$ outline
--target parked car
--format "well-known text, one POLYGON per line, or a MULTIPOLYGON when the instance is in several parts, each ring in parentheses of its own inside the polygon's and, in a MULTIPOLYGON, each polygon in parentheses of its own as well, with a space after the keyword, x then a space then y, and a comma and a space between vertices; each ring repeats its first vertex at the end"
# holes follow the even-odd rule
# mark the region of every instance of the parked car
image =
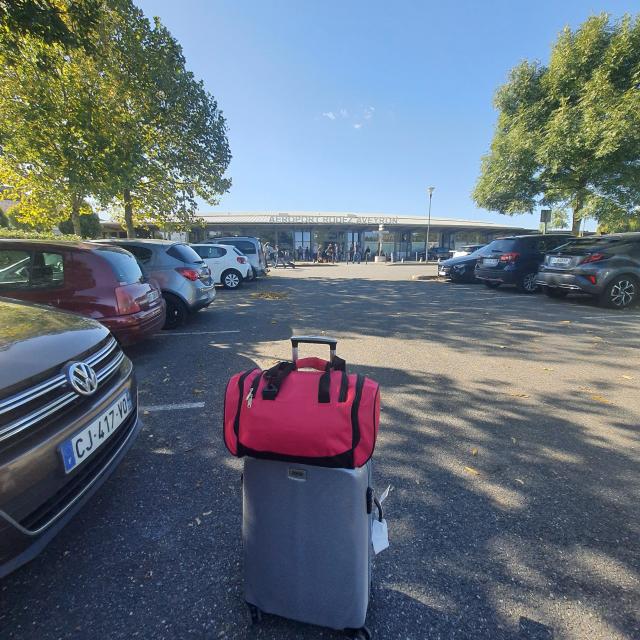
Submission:
POLYGON ((194 250, 205 262, 210 269, 215 283, 221 284, 228 289, 235 289, 241 286, 244 280, 249 280, 253 279, 253 269, 247 258, 234 246, 218 244, 209 244, 203 243, 191 245, 194 250))
POLYGON ((640 233, 622 233, 575 239, 548 253, 540 267, 536 281, 550 297, 564 297, 570 292, 586 293, 597 298, 603 306, 620 309, 632 306, 640 301, 640 233))
POLYGON ((453 251, 451 257, 454 258, 465 256, 470 254, 487 245, 484 243, 482 244, 473 244, 463 245, 453 251))
POLYGON ((206 307, 214 301, 216 293, 210 270, 199 255, 188 245, 182 242, 145 239, 109 239, 93 241, 121 247, 132 253, 138 262, 145 276, 158 284, 166 303, 166 319, 164 327, 168 329, 176 328, 185 322, 189 314, 206 307))
POLYGON ((140 428, 137 411, 137 388, 131 364, 105 326, 89 318, 36 305, 0 298, 0 577, 4 576, 35 557, 93 495, 115 469, 133 442, 140 428))
POLYGON ((267 263, 261 242, 258 238, 247 236, 231 236, 229 237, 215 237, 210 240, 216 244, 231 245, 236 247, 243 255, 247 257, 252 267, 254 278, 261 276, 266 275, 268 271, 267 263))
POLYGON ((123 249, 83 242, 78 243, 31 240, 0 240, 0 295, 57 307, 96 319, 109 328, 122 344, 130 344, 147 337, 161 329, 165 321, 165 304, 157 286, 145 279, 134 257, 123 249))
POLYGON ((521 292, 532 293, 537 290, 537 273, 546 253, 565 243, 571 236, 567 234, 533 234, 507 237, 495 240, 485 247, 486 251, 477 262, 475 269, 475 277, 491 288, 496 288, 502 284, 515 285, 521 292))
MULTIPOLYGON (((450 258, 452 254, 452 249, 445 247, 430 247, 428 253, 428 261, 441 260, 445 260, 450 258)), ((425 251, 423 250, 417 253, 417 259, 423 261, 425 257, 425 251)))
POLYGON ((482 245, 477 249, 469 254, 451 258, 440 262, 438 266, 438 275, 441 277, 448 277, 454 282, 476 282, 475 267, 478 261, 485 253, 487 245, 482 245))

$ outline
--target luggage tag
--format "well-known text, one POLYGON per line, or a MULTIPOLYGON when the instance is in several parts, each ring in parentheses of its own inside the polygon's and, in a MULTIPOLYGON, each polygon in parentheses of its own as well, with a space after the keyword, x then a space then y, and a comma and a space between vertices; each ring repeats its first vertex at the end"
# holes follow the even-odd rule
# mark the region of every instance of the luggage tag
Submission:
POLYGON ((372 523, 372 542, 374 553, 377 554, 389 547, 388 531, 388 527, 385 519, 381 520, 374 519, 372 523))
MULTIPOLYGON (((382 551, 389 547, 388 528, 387 522, 384 518, 380 519, 373 519, 372 524, 372 543, 375 556, 382 551)), ((381 506, 389 495, 391 488, 390 484, 377 501, 380 506, 381 506)), ((380 512, 382 515, 382 511, 380 508, 380 512)))

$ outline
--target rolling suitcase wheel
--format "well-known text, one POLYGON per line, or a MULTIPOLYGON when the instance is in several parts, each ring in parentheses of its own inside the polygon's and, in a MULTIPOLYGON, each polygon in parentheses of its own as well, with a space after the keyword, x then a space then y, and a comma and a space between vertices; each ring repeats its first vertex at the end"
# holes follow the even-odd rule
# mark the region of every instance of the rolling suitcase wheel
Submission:
POLYGON ((262 612, 259 608, 254 605, 246 602, 249 612, 251 624, 254 625, 259 624, 262 620, 262 612))
POLYGON ((363 627, 356 629, 345 629, 345 636, 353 640, 372 640, 372 635, 367 627, 363 626, 363 627))

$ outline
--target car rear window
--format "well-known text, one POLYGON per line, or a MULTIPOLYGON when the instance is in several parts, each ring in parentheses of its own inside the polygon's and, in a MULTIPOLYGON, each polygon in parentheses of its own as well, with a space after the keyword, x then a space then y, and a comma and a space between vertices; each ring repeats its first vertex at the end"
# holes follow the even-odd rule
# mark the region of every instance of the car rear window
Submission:
POLYGON ((128 253, 106 248, 99 250, 101 256, 108 262, 112 269, 117 281, 122 284, 133 284, 142 280, 143 275, 136 259, 128 253))
POLYGON ((501 240, 495 240, 489 244, 486 248, 488 253, 497 252, 503 253, 510 252, 514 251, 519 245, 519 239, 503 239, 501 240))
POLYGON ((615 245, 620 244, 624 239, 620 237, 613 236, 609 237, 596 237, 580 238, 574 239, 564 245, 557 247, 556 251, 558 251, 570 255, 580 255, 615 245))
POLYGON ((220 240, 219 243, 222 244, 235 246, 237 248, 245 255, 253 254, 257 253, 255 245, 251 242, 246 240, 220 240))
POLYGON ((198 263, 202 262, 202 259, 194 249, 185 244, 174 244, 167 250, 167 254, 186 263, 198 263))

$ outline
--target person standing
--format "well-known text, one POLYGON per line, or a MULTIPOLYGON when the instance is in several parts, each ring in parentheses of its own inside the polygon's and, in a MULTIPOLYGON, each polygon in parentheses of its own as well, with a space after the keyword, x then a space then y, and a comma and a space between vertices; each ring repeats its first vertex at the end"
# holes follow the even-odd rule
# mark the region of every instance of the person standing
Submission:
POLYGON ((369 258, 370 258, 371 250, 369 246, 367 246, 364 252, 365 262, 365 264, 368 264, 369 258))

